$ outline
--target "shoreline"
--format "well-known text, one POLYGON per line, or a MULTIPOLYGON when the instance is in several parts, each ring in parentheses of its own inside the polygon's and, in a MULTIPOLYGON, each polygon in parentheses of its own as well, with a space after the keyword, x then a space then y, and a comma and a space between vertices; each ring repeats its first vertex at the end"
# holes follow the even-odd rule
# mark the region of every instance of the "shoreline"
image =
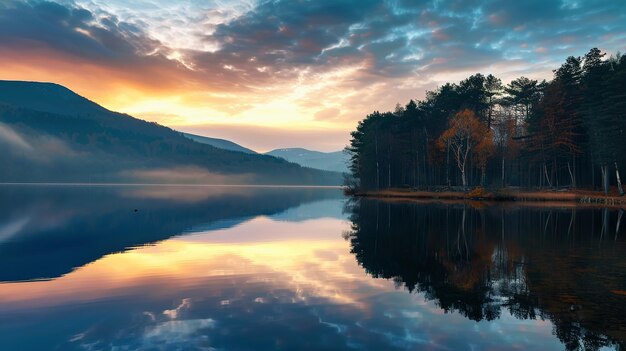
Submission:
POLYGON ((399 189, 388 189, 377 191, 356 192, 352 196, 361 197, 388 199, 421 200, 456 200, 485 202, 536 203, 558 203, 565 204, 611 206, 622 208, 626 208, 626 196, 612 195, 607 196, 600 192, 584 190, 573 190, 565 191, 543 190, 529 191, 506 189, 495 191, 491 191, 479 188, 465 192, 452 190, 440 191, 419 190, 399 189))
POLYGON ((250 188, 317 188, 342 189, 342 185, 302 185, 256 184, 226 184, 184 183, 127 183, 123 182, 117 183, 113 182, 109 183, 73 182, 0 182, 0 186, 34 186, 66 187, 227 187, 250 188))

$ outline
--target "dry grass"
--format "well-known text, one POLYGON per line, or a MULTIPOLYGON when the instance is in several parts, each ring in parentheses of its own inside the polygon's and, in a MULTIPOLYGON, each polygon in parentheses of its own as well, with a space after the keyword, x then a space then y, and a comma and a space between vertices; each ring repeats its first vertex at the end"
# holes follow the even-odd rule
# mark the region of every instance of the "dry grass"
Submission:
POLYGON ((585 190, 561 191, 553 191, 549 190, 541 191, 525 191, 505 189, 501 191, 489 192, 483 188, 476 188, 468 192, 454 191, 427 191, 404 189, 389 189, 385 190, 360 193, 359 196, 402 199, 470 200, 491 201, 521 201, 550 203, 554 204, 565 203, 591 205, 614 206, 626 208, 626 197, 620 197, 616 195, 618 194, 606 196, 603 193, 585 190))

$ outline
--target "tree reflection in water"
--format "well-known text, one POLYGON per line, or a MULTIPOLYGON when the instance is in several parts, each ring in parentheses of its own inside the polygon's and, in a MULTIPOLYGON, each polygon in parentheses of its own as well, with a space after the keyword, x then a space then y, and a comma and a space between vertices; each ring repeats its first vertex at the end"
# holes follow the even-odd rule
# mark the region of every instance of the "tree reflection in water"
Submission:
POLYGON ((554 333, 569 350, 596 350, 604 346, 626 349, 626 240, 620 234, 621 210, 555 207, 537 207, 475 203, 386 202, 360 198, 345 205, 353 225, 345 235, 358 261, 372 277, 391 279, 411 292, 419 292, 435 302, 446 312, 457 312, 474 321, 498 319, 504 308, 519 319, 548 319, 554 323, 554 333))

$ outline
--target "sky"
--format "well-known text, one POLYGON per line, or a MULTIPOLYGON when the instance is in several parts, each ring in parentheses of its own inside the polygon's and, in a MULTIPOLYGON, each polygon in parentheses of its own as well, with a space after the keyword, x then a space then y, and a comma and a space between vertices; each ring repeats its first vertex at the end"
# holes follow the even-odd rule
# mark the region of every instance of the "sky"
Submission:
POLYGON ((325 151, 335 151, 345 147, 357 122, 370 112, 393 110, 395 105, 424 97, 426 92, 446 82, 457 82, 474 73, 494 74, 506 82, 520 76, 549 80, 554 70, 570 55, 581 56, 594 46, 610 54, 626 50, 626 0, 546 0, 504 1, 475 0, 385 1, 357 0, 198 0, 180 1, 158 0, 60 0, 55 2, 10 0, 0 0, 0 79, 43 81, 59 83, 110 109, 195 134, 229 139, 258 151, 287 147, 304 147, 325 151))

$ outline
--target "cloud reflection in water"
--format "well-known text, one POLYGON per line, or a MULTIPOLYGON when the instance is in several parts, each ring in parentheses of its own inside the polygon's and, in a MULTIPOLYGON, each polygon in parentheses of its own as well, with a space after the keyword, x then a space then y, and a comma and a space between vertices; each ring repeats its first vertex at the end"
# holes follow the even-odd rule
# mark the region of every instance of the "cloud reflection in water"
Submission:
MULTIPOLYGON (((66 349, 119 349, 123 350, 182 349, 228 349, 241 350, 284 349, 314 350, 325 349, 456 349, 485 348, 507 345, 512 349, 559 349, 563 348, 552 335, 550 322, 519 320, 505 313, 496 321, 475 323, 457 314, 444 314, 436 305, 419 294, 409 294, 389 280, 373 279, 364 272, 350 252, 350 243, 340 237, 351 225, 340 218, 323 218, 294 222, 275 221, 271 217, 259 216, 234 227, 174 238, 156 244, 106 256, 67 275, 51 281, 17 283, 0 285, 0 310, 7 320, 22 321, 32 327, 57 323, 53 333, 40 341, 66 349)), ((21 342, 28 348, 29 343, 14 335, 8 341, 21 342)), ((7 335, 7 326, 0 322, 0 335, 7 335)))

